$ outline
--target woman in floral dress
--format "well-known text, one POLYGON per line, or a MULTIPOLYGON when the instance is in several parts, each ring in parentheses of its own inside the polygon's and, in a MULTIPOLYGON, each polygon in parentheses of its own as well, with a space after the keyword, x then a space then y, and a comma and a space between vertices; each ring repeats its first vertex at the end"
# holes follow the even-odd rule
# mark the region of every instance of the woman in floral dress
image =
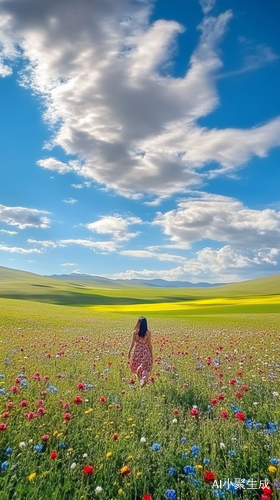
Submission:
POLYGON ((134 352, 130 361, 130 368, 132 373, 136 373, 140 381, 140 385, 143 386, 148 382, 153 363, 153 356, 151 340, 151 334, 147 326, 147 319, 141 316, 138 320, 133 332, 132 339, 128 355, 129 360, 130 359, 132 350, 135 344, 136 346, 134 352))

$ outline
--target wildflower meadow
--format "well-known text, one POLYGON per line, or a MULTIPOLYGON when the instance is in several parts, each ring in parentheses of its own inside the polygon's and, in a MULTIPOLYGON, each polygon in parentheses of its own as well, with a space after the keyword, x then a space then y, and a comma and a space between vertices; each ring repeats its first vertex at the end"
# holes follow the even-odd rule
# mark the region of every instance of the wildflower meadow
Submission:
POLYGON ((279 314, 243 314, 202 316, 148 315, 148 324, 152 334, 154 364, 149 383, 143 389, 130 371, 127 353, 138 314, 117 314, 95 311, 91 308, 68 307, 16 300, 1 299, 0 326, 0 500, 82 500, 101 499, 170 500, 232 498, 271 500, 280 498, 280 410, 279 399, 280 347, 279 314))

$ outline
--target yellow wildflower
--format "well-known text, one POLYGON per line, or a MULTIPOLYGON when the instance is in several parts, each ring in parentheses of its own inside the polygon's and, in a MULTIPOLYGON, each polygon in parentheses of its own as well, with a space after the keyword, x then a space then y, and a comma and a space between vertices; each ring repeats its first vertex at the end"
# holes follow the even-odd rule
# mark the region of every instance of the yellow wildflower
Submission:
POLYGON ((125 439, 130 439, 130 436, 126 436, 125 439))
POLYGON ((58 433, 57 435, 57 439, 58 438, 63 436, 63 433, 58 433))
POLYGON ((121 489, 119 489, 118 492, 119 495, 122 495, 123 494, 123 490, 121 489))
POLYGON ((110 421, 110 424, 114 424, 114 421, 110 421))
POLYGON ((112 452, 110 451, 111 452, 107 452, 106 457, 108 458, 112 456, 112 452))
POLYGON ((137 472, 137 477, 140 477, 142 474, 142 472, 137 472))
POLYGON ((203 469, 202 465, 197 465, 194 467, 198 470, 202 470, 203 469))
POLYGON ((133 422, 132 427, 136 427, 136 423, 135 425, 133 422))
POLYGON ((57 436, 55 435, 59 433, 58 432, 56 429, 53 434, 53 436, 57 436))
POLYGON ((129 418, 128 421, 133 421, 133 418, 129 418))
POLYGON ((132 456, 128 456, 127 460, 132 460, 133 457, 132 456))
POLYGON ((47 471, 43 472, 42 476, 44 477, 48 475, 49 473, 50 475, 50 471, 47 471))
POLYGON ((32 473, 31 473, 28 478, 30 482, 34 480, 36 477, 36 472, 32 473))
POLYGON ((276 467, 273 466, 269 466, 268 469, 269 472, 272 473, 276 473, 277 470, 276 467))
POLYGON ((247 451, 248 449, 249 451, 249 446, 248 445, 244 445, 243 448, 243 450, 247 451))
POLYGON ((72 451, 73 453, 73 448, 69 448, 67 451, 71 453, 72 451))

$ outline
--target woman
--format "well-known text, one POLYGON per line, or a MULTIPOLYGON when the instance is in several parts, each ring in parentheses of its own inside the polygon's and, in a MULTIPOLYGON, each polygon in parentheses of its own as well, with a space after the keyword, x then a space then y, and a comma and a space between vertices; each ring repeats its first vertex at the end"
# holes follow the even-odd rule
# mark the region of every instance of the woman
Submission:
POLYGON ((128 357, 130 360, 131 352, 136 343, 136 346, 130 362, 130 366, 132 373, 136 373, 140 381, 140 385, 142 386, 146 385, 149 379, 153 363, 153 356, 151 340, 151 334, 148 329, 147 324, 147 320, 142 315, 138 320, 133 332, 132 339, 128 355, 128 357))

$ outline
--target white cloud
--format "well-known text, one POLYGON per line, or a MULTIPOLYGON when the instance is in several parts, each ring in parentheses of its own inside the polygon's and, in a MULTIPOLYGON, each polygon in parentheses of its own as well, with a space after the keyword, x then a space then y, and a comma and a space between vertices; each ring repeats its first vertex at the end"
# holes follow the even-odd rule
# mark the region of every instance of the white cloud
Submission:
POLYGON ((28 239, 27 242, 33 244, 38 245, 42 247, 42 249, 45 249, 56 248, 58 244, 51 240, 42 240, 28 239))
POLYGON ((213 8, 215 6, 216 0, 199 0, 199 2, 202 8, 204 14, 208 14, 213 8))
POLYGON ((227 197, 207 194, 203 194, 200 198, 190 198, 179 203, 178 208, 165 213, 158 213, 154 223, 160 225, 165 235, 167 235, 175 245, 189 247, 193 242, 206 240, 213 240, 228 243, 235 246, 263 247, 278 247, 280 242, 280 213, 272 209, 256 210, 245 207, 240 201, 227 197))
POLYGON ((81 189, 85 186, 82 184, 71 184, 71 187, 73 187, 77 189, 81 189))
POLYGON ((76 263, 65 263, 61 264, 61 266, 75 266, 78 264, 76 263))
POLYGON ((95 241, 84 239, 63 239, 58 242, 59 246, 65 247, 73 244, 76 245, 82 246, 88 248, 92 250, 98 250, 105 253, 114 252, 116 249, 116 243, 113 241, 95 241))
POLYGON ((18 227, 20 229, 24 229, 29 227, 40 228, 45 228, 49 227, 50 220, 42 214, 48 214, 50 213, 45 211, 23 207, 11 207, 5 206, 0 204, 0 221, 5 222, 6 224, 18 227))
POLYGON ((271 270, 271 266, 279 265, 279 249, 271 248, 267 248, 260 251, 244 250, 242 251, 232 248, 229 244, 217 250, 209 247, 204 248, 196 253, 195 257, 186 261, 183 265, 172 269, 154 270, 149 269, 137 270, 131 270, 110 275, 106 274, 102 275, 114 279, 150 279, 159 278, 173 281, 177 280, 194 282, 205 281, 212 283, 219 282, 227 282, 238 281, 255 277, 256 271, 261 269, 267 275, 271 270))
POLYGON ((32 249, 27 249, 20 247, 11 247, 6 245, 0 244, 0 251, 3 251, 11 253, 28 254, 35 253, 40 254, 43 252, 39 249, 34 248, 32 249))
POLYGON ((0 230, 0 234, 6 234, 10 236, 17 234, 19 233, 16 231, 12 231, 1 229, 0 230))
POLYGON ((64 202, 68 204, 73 204, 77 202, 79 200, 72 198, 68 198, 70 199, 63 199, 63 203, 64 202))
POLYGON ((130 239, 138 235, 138 232, 135 233, 129 232, 128 227, 135 224, 142 224, 142 220, 137 217, 128 217, 124 218, 117 214, 113 216, 103 216, 97 221, 87 224, 86 227, 90 230, 99 234, 110 234, 115 239, 119 241, 125 241, 130 239))
MULTIPOLYGON (((68 155, 78 155, 79 160, 66 163, 52 157, 38 161, 39 166, 63 174, 72 171, 86 178, 87 182, 93 180, 126 196, 137 196, 144 192, 164 197, 205 181, 213 172, 201 171, 202 167, 214 160, 219 166, 213 175, 221 174, 240 167, 255 155, 262 157, 268 153, 269 149, 280 144, 280 119, 275 119, 263 125, 246 130, 239 129, 211 130, 198 126, 197 120, 213 111, 220 102, 216 87, 216 78, 223 65, 218 53, 218 45, 233 14, 228 11, 216 17, 206 17, 200 26, 201 36, 199 43, 191 57, 189 68, 184 77, 174 78, 166 73, 173 56, 176 39, 184 29, 178 22, 161 20, 149 25, 150 2, 134 2, 127 0, 49 0, 45 3, 34 0, 15 0, 0 3, 0 10, 7 21, 3 26, 1 37, 13 47, 19 46, 23 57, 30 62, 22 73, 22 83, 44 98, 46 109, 45 117, 53 127, 54 135, 51 146, 61 146, 68 155)), ((214 5, 214 0, 201 0, 204 12, 209 12, 214 5)))
POLYGON ((166 253, 162 253, 145 249, 142 250, 123 250, 119 252, 121 256, 122 255, 130 257, 141 258, 152 258, 156 259, 160 261, 181 262, 185 262, 187 259, 179 255, 177 255, 166 253))

